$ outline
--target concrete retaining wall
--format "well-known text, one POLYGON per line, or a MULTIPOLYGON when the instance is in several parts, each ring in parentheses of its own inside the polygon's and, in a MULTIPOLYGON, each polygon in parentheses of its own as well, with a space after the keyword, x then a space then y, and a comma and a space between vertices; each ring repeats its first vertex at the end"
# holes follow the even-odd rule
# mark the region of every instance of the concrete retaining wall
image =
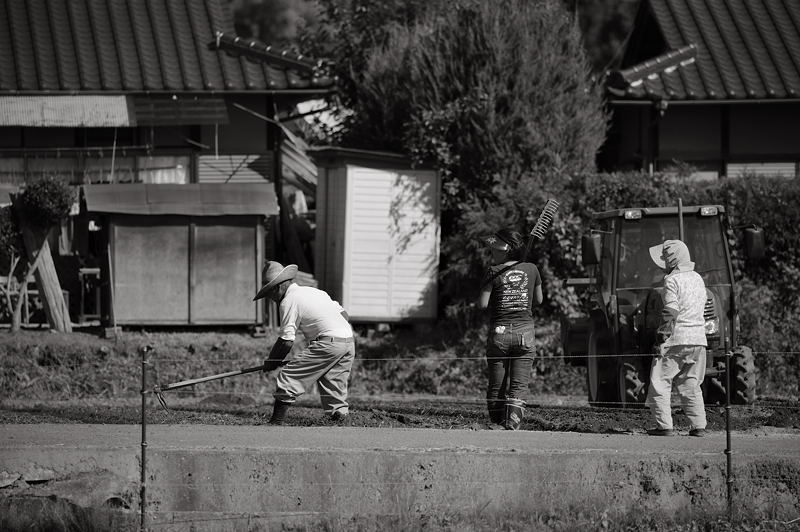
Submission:
MULTIPOLYGON (((556 513, 567 509, 612 509, 618 512, 658 509, 668 513, 723 513, 726 507, 724 434, 707 439, 538 433, 492 434, 488 431, 448 431, 321 428, 317 429, 245 427, 158 427, 154 432, 147 455, 147 519, 161 530, 248 530, 282 524, 336 523, 353 519, 398 516, 411 521, 426 516, 556 513)), ((93 438, 81 427, 65 435, 73 439, 73 444, 4 444, 0 448, 0 472, 17 479, 0 490, 0 497, 30 493, 51 494, 88 507, 110 501, 138 511, 139 452, 135 427, 124 429, 118 437, 128 445, 114 445, 114 439, 93 438)), ((794 515, 800 505, 800 437, 792 434, 761 437, 743 436, 736 441, 734 498, 737 511, 760 515, 794 515)))

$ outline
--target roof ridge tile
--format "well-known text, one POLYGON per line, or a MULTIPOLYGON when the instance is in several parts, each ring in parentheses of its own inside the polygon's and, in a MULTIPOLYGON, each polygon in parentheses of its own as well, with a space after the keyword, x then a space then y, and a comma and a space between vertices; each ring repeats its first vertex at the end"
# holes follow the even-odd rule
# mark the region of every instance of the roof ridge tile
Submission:
POLYGON ((727 99, 800 98, 800 0, 730 0, 723 2, 716 0, 644 0, 640 13, 649 19, 637 15, 639 39, 635 35, 627 43, 633 49, 624 55, 639 62, 651 59, 640 55, 644 28, 651 18, 661 31, 665 47, 662 53, 668 53, 689 44, 695 44, 698 49, 695 63, 670 72, 662 72, 648 82, 619 93, 619 88, 615 86, 615 94, 626 94, 628 98, 647 99, 727 99))

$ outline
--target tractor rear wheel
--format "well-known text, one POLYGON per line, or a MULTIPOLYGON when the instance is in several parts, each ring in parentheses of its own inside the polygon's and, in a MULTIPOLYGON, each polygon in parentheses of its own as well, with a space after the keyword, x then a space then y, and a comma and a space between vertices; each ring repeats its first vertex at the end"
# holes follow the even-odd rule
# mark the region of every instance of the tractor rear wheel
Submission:
POLYGON ((611 355, 607 342, 603 342, 598 333, 591 331, 589 338, 587 365, 587 379, 588 401, 591 406, 608 407, 618 406, 618 399, 616 391, 616 360, 611 355))
POLYGON ((619 392, 623 408, 630 408, 643 407, 646 400, 648 387, 648 380, 643 362, 630 357, 627 361, 623 361, 619 366, 618 375, 619 392))
MULTIPOLYGON (((739 346, 734 349, 731 364, 732 377, 731 404, 737 404, 742 405, 751 404, 755 401, 756 371, 752 349, 746 346, 739 346)), ((724 368, 724 362, 718 362, 714 365, 721 371, 718 375, 711 377, 706 384, 706 404, 726 404, 726 386, 724 368)))
POLYGON ((733 377, 732 399, 735 404, 751 404, 755 401, 756 375, 755 361, 751 348, 744 346, 738 346, 733 353, 734 370, 733 377))

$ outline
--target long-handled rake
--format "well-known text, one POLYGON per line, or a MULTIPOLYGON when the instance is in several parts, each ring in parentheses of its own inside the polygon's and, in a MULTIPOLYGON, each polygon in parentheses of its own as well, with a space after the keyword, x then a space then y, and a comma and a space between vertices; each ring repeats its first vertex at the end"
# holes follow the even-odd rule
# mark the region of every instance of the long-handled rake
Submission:
POLYGON ((227 372, 199 378, 191 379, 163 385, 155 385, 152 391, 160 403, 165 409, 169 409, 163 396, 163 392, 170 391, 200 383, 212 381, 234 376, 263 371, 264 365, 260 365, 233 371, 227 372))

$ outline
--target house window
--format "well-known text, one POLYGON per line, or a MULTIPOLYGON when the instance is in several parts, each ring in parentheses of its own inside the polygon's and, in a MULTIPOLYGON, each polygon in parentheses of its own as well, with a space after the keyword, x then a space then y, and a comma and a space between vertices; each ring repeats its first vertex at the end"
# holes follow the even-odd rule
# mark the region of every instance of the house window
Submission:
POLYGON ((86 157, 83 170, 83 183, 87 184, 104 183, 133 183, 137 182, 135 176, 135 158, 131 157, 114 157, 112 163, 112 157, 86 157))
POLYGON ((138 171, 137 169, 138 182, 152 184, 187 184, 189 181, 189 156, 148 156, 146 157, 138 157, 137 161, 138 171))
POLYGON ((40 178, 57 176, 62 180, 69 184, 77 183, 79 172, 78 161, 72 157, 34 157, 30 156, 27 158, 26 181, 34 181, 40 178))
POLYGON ((25 181, 25 162, 24 158, 18 157, 8 158, 4 157, 0 159, 0 184, 22 185, 25 181))
POLYGON ((798 177, 800 163, 796 162, 747 162, 745 163, 728 163, 726 166, 726 176, 731 177, 762 176, 774 176, 792 178, 798 177))
POLYGON ((77 160, 70 156, 56 157, 46 157, 28 156, 26 157, 6 157, 0 158, 0 183, 20 186, 27 182, 47 176, 57 176, 71 184, 79 183, 81 174, 77 160))
POLYGON ((189 174, 190 156, 161 155, 157 156, 108 156, 109 152, 102 152, 90 152, 86 155, 73 153, 62 155, 48 152, 34 153, 13 157, 0 157, 0 184, 9 184, 18 186, 41 177, 57 175, 74 185, 85 184, 118 183, 177 184, 187 184, 190 180, 189 174))
POLYGON ((92 159, 87 157, 83 175, 85 183, 135 183, 158 184, 185 184, 189 182, 189 156, 142 156, 138 157, 115 157, 112 171, 112 159, 108 157, 92 159))

